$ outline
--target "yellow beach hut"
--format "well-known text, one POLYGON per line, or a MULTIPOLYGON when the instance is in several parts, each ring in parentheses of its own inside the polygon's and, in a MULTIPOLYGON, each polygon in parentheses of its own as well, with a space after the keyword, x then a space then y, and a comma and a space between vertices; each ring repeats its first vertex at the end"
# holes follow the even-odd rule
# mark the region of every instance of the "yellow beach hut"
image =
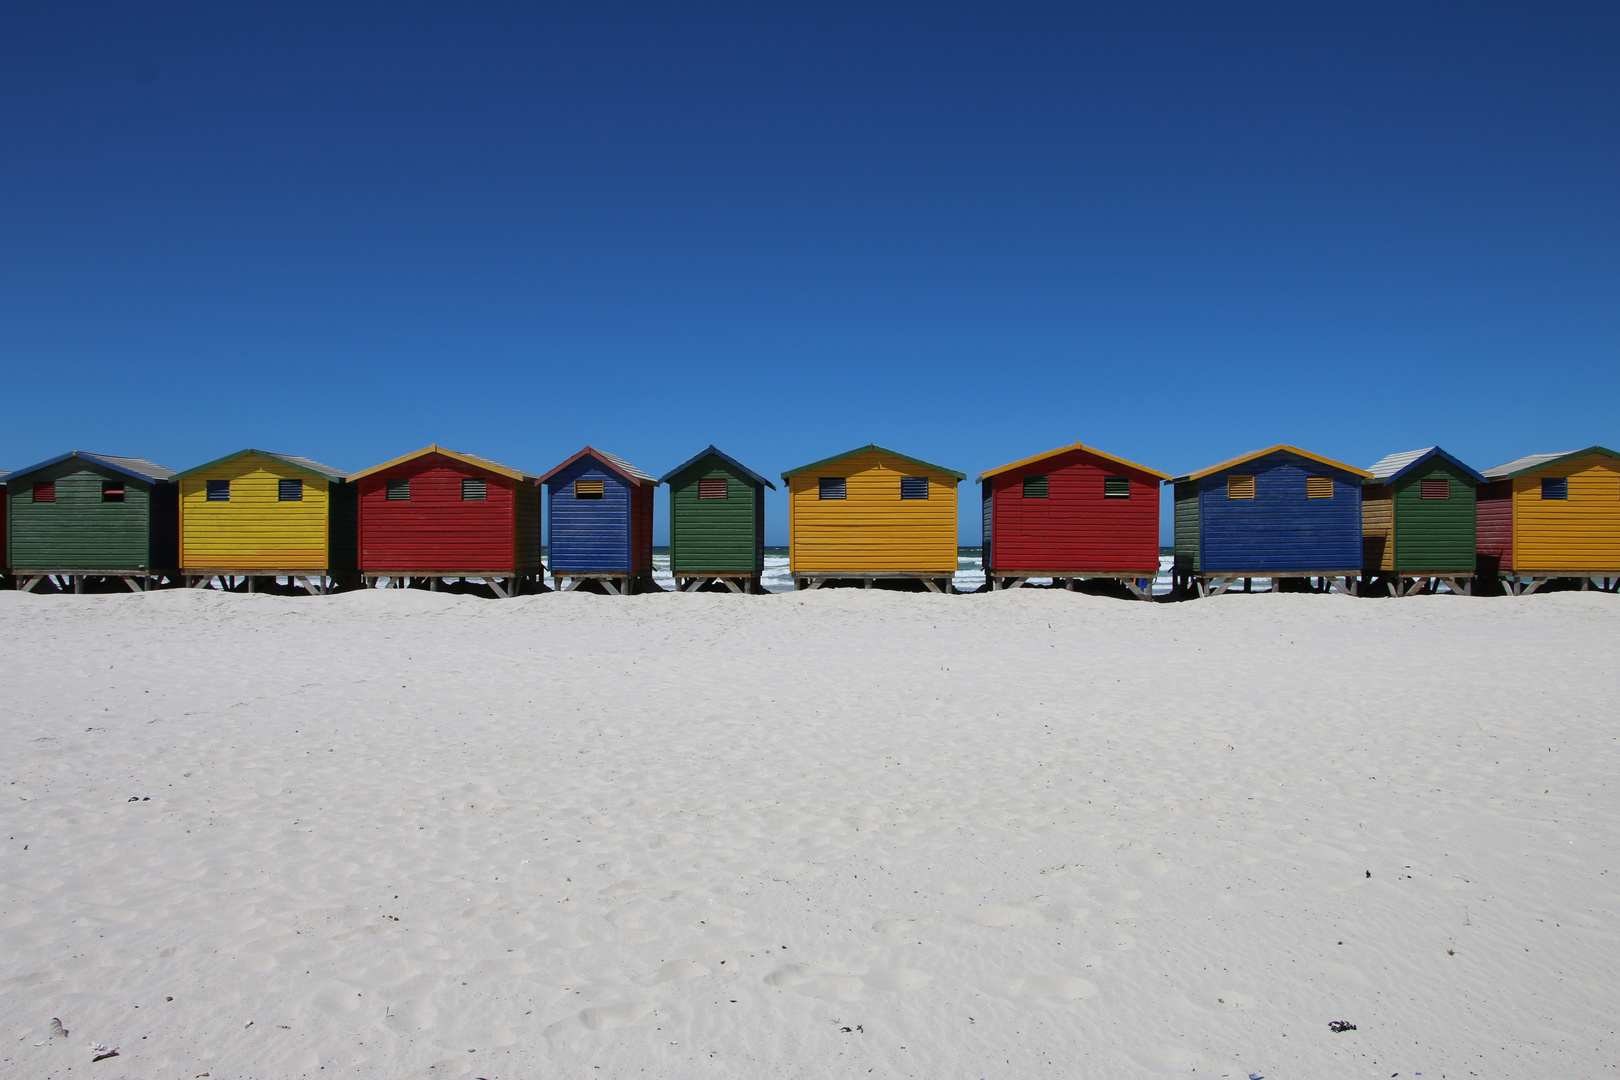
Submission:
POLYGON ((957 517, 957 487, 965 475, 871 444, 781 474, 789 494, 790 569, 797 589, 814 589, 829 581, 860 581, 866 589, 888 579, 919 581, 932 591, 948 592, 958 564, 957 517))
POLYGON ((254 591, 256 579, 285 578, 289 588, 301 583, 311 593, 324 593, 355 572, 356 519, 353 492, 342 472, 306 458, 248 449, 177 474, 171 479, 179 488, 180 569, 188 587, 206 587, 216 580, 221 588, 254 591))
POLYGON ((1611 590, 1620 587, 1620 452, 1599 445, 1563 453, 1530 455, 1483 471, 1487 483, 1477 489, 1477 548, 1481 575, 1499 575, 1505 590, 1516 595, 1529 595, 1550 581, 1562 578, 1578 579, 1583 590, 1594 583, 1611 590))

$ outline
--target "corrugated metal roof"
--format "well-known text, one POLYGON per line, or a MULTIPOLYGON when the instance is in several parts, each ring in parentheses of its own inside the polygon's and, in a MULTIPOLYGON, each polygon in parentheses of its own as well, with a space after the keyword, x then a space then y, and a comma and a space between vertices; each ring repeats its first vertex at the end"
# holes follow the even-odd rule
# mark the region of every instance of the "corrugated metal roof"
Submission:
POLYGON ((141 458, 98 454, 80 451, 74 451, 58 455, 50 459, 0 477, 0 483, 12 477, 21 476, 74 457, 96 462, 114 470, 151 482, 164 481, 176 475, 175 471, 141 458))
POLYGON ((1369 468, 1371 479, 1383 483, 1397 478, 1407 470, 1432 457, 1442 457, 1467 473, 1480 483, 1485 481, 1485 476, 1436 445, 1434 447, 1388 455, 1369 468))
POLYGON ((587 445, 578 452, 568 458, 540 477, 539 481, 543 483, 581 457, 588 455, 594 457, 627 478, 637 482, 649 483, 656 486, 660 481, 618 457, 587 445))
POLYGON ((1493 480, 1508 478, 1541 467, 1558 460, 1576 455, 1579 451, 1529 455, 1483 471, 1486 477, 1493 480))
POLYGON ((671 479, 706 457, 712 455, 720 458, 755 481, 775 490, 775 486, 768 480, 711 444, 710 446, 668 472, 659 479, 659 483, 668 483, 671 479))

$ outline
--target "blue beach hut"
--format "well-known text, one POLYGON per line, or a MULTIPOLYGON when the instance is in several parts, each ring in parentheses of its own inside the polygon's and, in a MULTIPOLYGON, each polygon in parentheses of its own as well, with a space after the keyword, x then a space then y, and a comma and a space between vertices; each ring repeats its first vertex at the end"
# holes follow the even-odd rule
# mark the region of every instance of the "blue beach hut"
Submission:
POLYGON ((613 595, 656 590, 652 577, 652 528, 656 479, 615 456, 587 446, 536 480, 547 489, 546 542, 549 567, 556 589, 569 592, 593 581, 613 595))
POLYGON ((1268 578, 1275 590, 1289 579, 1320 579, 1322 586, 1353 594, 1362 567, 1362 484, 1370 472, 1293 447, 1280 444, 1169 480, 1174 487, 1175 581, 1180 590, 1196 585, 1199 595, 1219 595, 1240 579, 1268 578))

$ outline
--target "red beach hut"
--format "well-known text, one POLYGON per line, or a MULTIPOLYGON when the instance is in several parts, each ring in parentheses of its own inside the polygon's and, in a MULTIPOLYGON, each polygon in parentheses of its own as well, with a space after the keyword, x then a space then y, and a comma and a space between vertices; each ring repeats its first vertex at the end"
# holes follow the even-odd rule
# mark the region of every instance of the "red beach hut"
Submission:
POLYGON ((994 589, 1019 586, 1031 578, 1050 578, 1073 589, 1076 579, 1111 578, 1122 582, 1141 598, 1151 599, 1151 581, 1159 567, 1160 484, 1168 475, 1077 442, 982 473, 983 564, 994 589))
POLYGON ((386 576, 394 585, 408 585, 412 578, 426 579, 432 589, 448 578, 482 580, 504 598, 541 584, 541 500, 533 475, 481 458, 434 445, 357 473, 349 479, 358 486, 359 570, 369 585, 386 576))

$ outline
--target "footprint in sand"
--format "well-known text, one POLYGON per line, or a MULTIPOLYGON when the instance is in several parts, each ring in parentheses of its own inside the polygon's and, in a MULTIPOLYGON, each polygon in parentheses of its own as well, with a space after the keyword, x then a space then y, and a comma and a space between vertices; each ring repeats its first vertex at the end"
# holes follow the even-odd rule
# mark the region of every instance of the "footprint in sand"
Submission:
POLYGON ((857 996, 865 984, 861 978, 850 974, 823 972, 809 964, 793 964, 778 969, 765 977, 767 985, 784 987, 809 996, 832 1000, 845 1000, 857 996))
POLYGON ((711 969, 693 959, 682 959, 666 962, 656 969, 634 977, 634 981, 643 985, 655 985, 671 981, 702 977, 711 973, 711 969))
POLYGON ((1049 975, 1010 980, 996 980, 993 985, 1001 996, 1032 1005, 1049 1007, 1066 1005, 1097 996, 1098 987, 1086 980, 1067 976, 1049 975))
POLYGON ((588 1031, 601 1031, 624 1027, 635 1023, 655 1013, 656 1003, 644 1001, 629 1001, 586 1007, 575 1014, 550 1026, 547 1030, 548 1034, 561 1034, 582 1029, 588 1031))

